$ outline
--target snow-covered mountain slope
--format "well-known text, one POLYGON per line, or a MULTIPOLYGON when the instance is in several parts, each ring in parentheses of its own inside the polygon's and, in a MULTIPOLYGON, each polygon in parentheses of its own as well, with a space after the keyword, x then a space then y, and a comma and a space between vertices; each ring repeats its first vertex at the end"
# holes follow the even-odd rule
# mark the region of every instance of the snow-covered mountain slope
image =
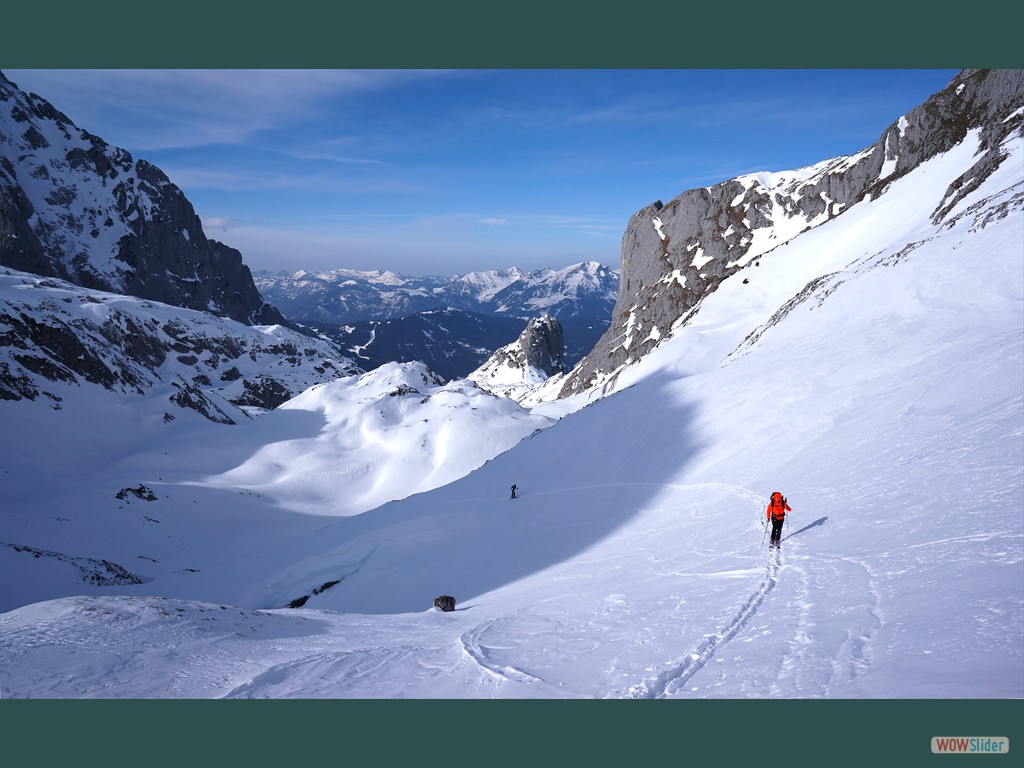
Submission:
POLYGON ((313 515, 342 516, 358 514, 394 500, 436 488, 465 475, 534 432, 550 425, 553 419, 528 412, 509 399, 494 396, 465 379, 447 383, 420 363, 389 363, 363 375, 314 386, 266 416, 247 439, 260 448, 241 465, 211 477, 208 482, 231 488, 245 488, 271 497, 286 508, 313 515), (267 441, 266 435, 275 435, 280 422, 314 418, 323 425, 306 439, 293 438, 283 443, 267 441))
POLYGON ((434 293, 447 304, 454 306, 471 306, 490 302, 494 296, 511 285, 527 278, 527 274, 515 267, 504 269, 476 271, 463 275, 457 276, 444 285, 434 289, 434 293))
POLYGON ((40 96, 24 93, 0 72, 0 265, 44 276, 57 277, 87 287, 219 314, 247 324, 281 324, 285 318, 261 297, 239 252, 205 236, 200 220, 179 188, 159 169, 81 129, 40 96))
POLYGON ((0 397, 9 400, 41 398, 58 410, 67 397, 76 398, 76 390, 101 388, 135 397, 168 421, 190 408, 217 422, 230 423, 249 420, 239 407, 273 408, 314 384, 357 373, 359 369, 333 345, 280 326, 248 326, 222 317, 127 296, 86 289, 55 278, 45 278, 0 267, 0 397))
POLYGON ((687 190, 665 206, 658 200, 632 216, 623 235, 620 288, 611 326, 589 355, 566 378, 561 394, 571 395, 600 384, 650 351, 682 317, 716 289, 723 279, 771 257, 773 250, 804 232, 850 212, 860 203, 886 196, 892 184, 930 160, 962 145, 969 135, 978 152, 968 167, 957 169, 957 175, 931 180, 945 189, 930 211, 936 224, 1007 160, 1002 145, 1007 138, 1020 134, 1024 120, 1024 73, 1020 70, 964 70, 946 88, 892 123, 872 146, 850 156, 832 159, 798 171, 752 174, 702 189, 687 190))
MULTIPOLYGON (((641 359, 576 396, 539 403, 531 412, 561 419, 454 482, 340 520, 293 511, 292 473, 331 473, 332 462, 307 452, 330 420, 330 410, 280 408, 244 429, 275 423, 274 435, 217 445, 180 431, 181 442, 151 440, 154 428, 59 434, 56 413, 40 402, 1 403, 5 426, 37 435, 26 450, 3 452, 4 468, 18 485, 3 484, 4 530, 67 544, 53 563, 4 547, 0 589, 18 608, 0 615, 0 691, 4 697, 636 698, 830 698, 1019 699, 1024 697, 1024 313, 1024 143, 1019 126, 1023 108, 995 145, 990 131, 973 130, 827 221, 788 240, 759 261, 722 278, 713 291, 671 323, 641 359), (764 505, 773 490, 783 491, 792 507, 779 553, 764 548, 764 505), (145 583, 92 587, 80 581, 83 567, 104 560, 127 568, 145 583), (23 604, 56 567, 77 570, 61 600, 23 604), (250 461, 273 469, 286 485, 249 486, 217 467, 245 468, 250 461), (113 507, 114 488, 142 483, 160 498, 149 502, 130 495, 113 507), (440 594, 456 598, 454 613, 430 607, 440 594), (971 172, 994 153, 1003 158, 982 177, 971 172), (98 522, 115 535, 88 539, 98 522)), ((437 448, 401 454, 423 470, 436 461, 437 448)), ((473 424, 480 442, 506 431, 485 418, 473 424)), ((92 407, 81 418, 129 424, 92 407)), ((348 482, 339 473, 332 488, 343 496, 348 482)), ((395 435, 374 428, 366 440, 395 435)))
MULTIPOLYGON (((2 488, 3 522, 0 546, 0 606, 5 611, 29 601, 74 593, 93 584, 141 582, 162 593, 166 582, 214 601, 224 598, 219 581, 226 573, 247 589, 256 588, 271 562, 284 566, 295 553, 276 549, 297 533, 322 528, 327 519, 355 515, 398 498, 426 491, 461 477, 552 421, 462 380, 446 384, 420 364, 389 364, 371 372, 316 385, 274 410, 229 429, 198 418, 163 421, 159 392, 133 400, 98 387, 66 387, 59 412, 44 401, 3 402, 2 488), (122 578, 97 582, 93 575, 104 561, 122 578), (210 570, 222 574, 207 580, 210 570)), ((244 591, 234 597, 247 603, 244 591)))

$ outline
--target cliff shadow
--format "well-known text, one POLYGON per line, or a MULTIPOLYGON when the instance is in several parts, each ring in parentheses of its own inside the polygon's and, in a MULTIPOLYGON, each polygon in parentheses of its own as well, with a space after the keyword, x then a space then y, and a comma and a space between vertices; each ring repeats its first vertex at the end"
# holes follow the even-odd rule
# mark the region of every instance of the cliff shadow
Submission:
POLYGON ((573 558, 611 535, 652 504, 678 503, 684 510, 686 490, 677 480, 702 447, 691 429, 699 406, 670 387, 680 377, 664 372, 595 402, 532 435, 459 480, 435 490, 390 503, 328 527, 320 540, 320 553, 309 560, 322 569, 326 559, 334 558, 340 567, 368 553, 357 571, 351 571, 323 604, 329 609, 370 613, 422 611, 437 594, 451 594, 461 601, 477 602, 479 595, 534 575, 573 558), (511 484, 517 484, 517 499, 510 499, 511 484), (324 540, 333 540, 327 552, 322 547, 324 540))

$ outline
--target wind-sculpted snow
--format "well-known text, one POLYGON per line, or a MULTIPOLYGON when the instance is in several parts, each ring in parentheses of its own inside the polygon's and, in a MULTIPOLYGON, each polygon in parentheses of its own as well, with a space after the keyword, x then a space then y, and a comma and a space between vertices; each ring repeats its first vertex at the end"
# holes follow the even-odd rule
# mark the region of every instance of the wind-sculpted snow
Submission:
POLYGON ((527 412, 510 399, 497 397, 464 380, 446 383, 422 365, 391 363, 363 375, 315 386, 280 407, 280 414, 269 414, 258 427, 271 435, 276 421, 296 412, 315 414, 322 423, 319 431, 304 438, 270 442, 238 467, 210 478, 210 482, 230 487, 242 487, 276 498, 285 507, 312 514, 353 515, 406 496, 439 487, 470 472, 530 434, 551 424, 551 419, 527 412))

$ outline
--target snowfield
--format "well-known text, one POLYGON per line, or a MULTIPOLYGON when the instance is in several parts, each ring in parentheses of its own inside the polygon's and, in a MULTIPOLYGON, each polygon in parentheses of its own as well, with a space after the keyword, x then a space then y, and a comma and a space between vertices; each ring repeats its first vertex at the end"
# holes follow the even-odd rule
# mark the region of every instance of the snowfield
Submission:
POLYGON ((439 388, 397 365, 379 377, 320 385, 245 427, 137 421, 138 409, 121 397, 67 387, 61 413, 37 402, 3 402, 0 687, 3 698, 142 698, 1019 699, 1024 697, 1024 275, 1024 152, 1019 139, 1006 143, 1007 161, 938 224, 929 220, 948 184, 974 163, 975 138, 894 182, 884 194, 796 237, 730 278, 650 354, 590 395, 523 408, 460 383, 439 388), (119 564, 143 583, 90 586, 67 560, 36 556, 25 548, 119 564), (775 489, 793 506, 779 553, 764 546, 765 503, 775 489), (158 499, 115 499, 117 490, 144 484, 158 499), (431 606, 440 594, 457 598, 449 614, 431 606))

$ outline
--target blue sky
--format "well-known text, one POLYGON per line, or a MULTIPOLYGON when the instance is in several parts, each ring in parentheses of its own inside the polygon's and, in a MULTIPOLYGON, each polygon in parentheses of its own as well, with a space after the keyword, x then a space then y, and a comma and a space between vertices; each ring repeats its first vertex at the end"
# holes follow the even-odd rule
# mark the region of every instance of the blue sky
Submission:
POLYGON ((658 198, 666 202, 687 189, 711 185, 749 172, 789 170, 857 151, 873 143, 889 124, 950 82, 955 70, 384 70, 149 70, 5 70, 5 74, 23 89, 39 93, 82 128, 161 167, 193 203, 208 235, 240 250, 252 270, 387 269, 408 274, 451 274, 502 267, 558 268, 587 259, 618 267, 621 236, 630 215, 658 198))

